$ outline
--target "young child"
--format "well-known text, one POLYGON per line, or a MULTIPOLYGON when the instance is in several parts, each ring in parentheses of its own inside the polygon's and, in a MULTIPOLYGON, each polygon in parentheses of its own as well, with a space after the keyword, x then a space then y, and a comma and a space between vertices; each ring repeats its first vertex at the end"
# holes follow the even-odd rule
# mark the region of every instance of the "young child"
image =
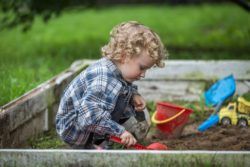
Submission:
MULTIPOLYGON (((140 122, 138 118, 143 118, 145 121, 145 115, 141 116, 145 110, 146 102, 137 91, 137 87, 132 82, 144 78, 147 70, 154 66, 163 67, 164 65, 163 60, 166 55, 166 51, 158 35, 149 28, 135 21, 128 21, 120 24, 113 28, 110 34, 110 40, 108 44, 102 48, 102 58, 90 66, 76 77, 67 87, 61 99, 58 112, 56 116, 56 130, 62 140, 69 144, 72 148, 87 149, 93 149, 97 145, 104 141, 104 135, 113 135, 121 138, 123 143, 128 146, 134 145, 141 136, 142 133, 136 133, 141 125, 148 126, 145 124, 138 125, 140 122), (131 118, 137 118, 135 128, 127 128, 131 122, 131 118)), ((145 131, 146 128, 141 128, 145 131)))

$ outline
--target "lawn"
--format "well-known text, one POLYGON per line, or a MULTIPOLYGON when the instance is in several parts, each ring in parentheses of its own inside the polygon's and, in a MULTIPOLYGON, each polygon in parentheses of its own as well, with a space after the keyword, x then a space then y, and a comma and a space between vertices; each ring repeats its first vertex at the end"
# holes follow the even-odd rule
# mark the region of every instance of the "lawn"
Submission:
POLYGON ((53 18, 46 24, 42 22, 40 18, 36 18, 32 29, 26 33, 21 32, 20 27, 13 29, 0 32, 0 93, 0 106, 14 99, 65 69, 74 61, 78 59, 91 58, 96 58, 100 57, 100 47, 104 45, 108 40, 109 32, 114 25, 123 21, 130 20, 137 20, 150 27, 158 33, 169 50, 171 59, 249 59, 250 43, 250 21, 249 14, 245 11, 237 6, 232 4, 214 5, 206 5, 192 6, 118 6, 106 8, 92 9, 84 10, 74 9, 66 11, 59 17, 53 18))

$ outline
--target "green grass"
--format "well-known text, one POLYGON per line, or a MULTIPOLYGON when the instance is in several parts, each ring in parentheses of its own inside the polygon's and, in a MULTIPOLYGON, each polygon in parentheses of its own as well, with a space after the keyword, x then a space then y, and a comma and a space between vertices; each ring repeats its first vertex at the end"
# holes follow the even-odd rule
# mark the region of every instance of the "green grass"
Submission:
POLYGON ((250 43, 250 19, 249 14, 235 5, 225 4, 223 5, 179 6, 175 7, 171 6, 121 6, 99 9, 91 9, 82 11, 76 10, 70 10, 66 12, 60 17, 52 19, 46 24, 42 22, 40 18, 36 18, 33 28, 28 33, 21 33, 20 27, 10 30, 5 30, 0 33, 0 93, 0 106, 14 99, 68 67, 75 59, 96 58, 100 57, 100 47, 104 45, 108 40, 108 36, 109 32, 113 26, 123 21, 132 20, 137 20, 147 25, 157 32, 161 37, 164 43, 169 49, 170 55, 170 59, 249 59, 250 43))
POLYGON ((53 130, 48 131, 37 137, 33 138, 28 141, 30 147, 34 149, 45 149, 66 148, 67 146, 57 135, 55 129, 51 129, 53 130))

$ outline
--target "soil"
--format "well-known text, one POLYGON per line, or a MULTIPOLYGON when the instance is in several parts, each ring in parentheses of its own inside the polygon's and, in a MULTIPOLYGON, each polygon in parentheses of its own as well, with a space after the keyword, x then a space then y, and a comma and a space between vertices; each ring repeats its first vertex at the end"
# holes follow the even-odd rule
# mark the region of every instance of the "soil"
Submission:
POLYGON ((210 128, 203 132, 198 132, 197 127, 201 124, 193 122, 186 125, 183 129, 182 133, 178 136, 173 136, 165 135, 155 127, 151 128, 146 140, 146 143, 160 142, 161 143, 166 144, 169 150, 230 150, 237 151, 250 150, 250 127, 242 128, 237 126, 233 126, 233 125, 225 127, 218 125, 210 128))

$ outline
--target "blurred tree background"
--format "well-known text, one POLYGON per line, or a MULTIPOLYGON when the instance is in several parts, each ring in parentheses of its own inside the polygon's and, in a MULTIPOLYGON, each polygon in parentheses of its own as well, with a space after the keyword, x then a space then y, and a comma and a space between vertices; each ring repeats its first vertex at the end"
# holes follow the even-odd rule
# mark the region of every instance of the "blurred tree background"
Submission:
MULTIPOLYGON (((0 0, 1 9, 4 15, 1 21, 1 28, 11 28, 21 24, 23 25, 23 31, 26 31, 31 28, 33 22, 36 15, 41 15, 45 23, 54 15, 58 16, 64 9, 75 7, 90 8, 104 7, 109 5, 126 4, 164 4, 175 5, 192 4, 196 4, 196 5, 209 2, 210 3, 217 3, 228 2, 228 0, 45 0, 41 1, 37 0, 0 0)), ((230 0, 239 5, 246 10, 249 11, 250 5, 248 0, 230 0)))
POLYGON ((74 60, 88 58, 95 59, 100 57, 100 48, 107 43, 109 36, 109 32, 113 26, 121 22, 131 20, 136 20, 150 27, 159 34, 170 53, 170 59, 194 59, 198 60, 203 59, 234 59, 249 60, 250 42, 250 31, 249 0, 236 0, 232 1, 220 0, 45 0, 41 1, 37 0, 0 0, 0 66, 0 106, 17 97, 53 76, 69 66, 74 60))

